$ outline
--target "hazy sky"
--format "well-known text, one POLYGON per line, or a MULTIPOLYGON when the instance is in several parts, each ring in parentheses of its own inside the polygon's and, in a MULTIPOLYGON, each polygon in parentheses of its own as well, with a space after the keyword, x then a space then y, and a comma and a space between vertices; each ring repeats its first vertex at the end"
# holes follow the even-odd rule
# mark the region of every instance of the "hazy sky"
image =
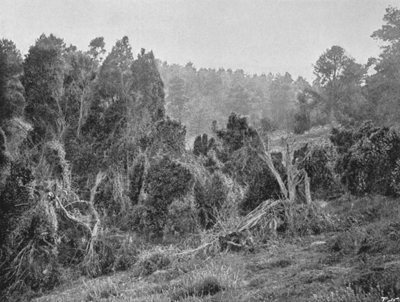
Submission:
POLYGON ((109 49, 126 34, 129 38, 131 44, 136 54, 142 48, 153 50, 157 58, 170 62, 184 65, 189 61, 193 62, 195 67, 243 69, 247 74, 276 73, 283 73, 287 71, 295 78, 300 75, 312 80, 312 65, 325 50, 333 45, 340 45, 360 63, 365 63, 369 57, 379 55, 379 42, 373 40, 370 35, 384 24, 382 19, 388 6, 400 7, 400 1, 378 0, 245 0, 76 0, 0 0, 0 36, 14 41, 24 55, 42 33, 48 34, 52 33, 64 39, 67 44, 72 43, 82 50, 86 50, 89 43, 94 37, 103 36, 109 49))

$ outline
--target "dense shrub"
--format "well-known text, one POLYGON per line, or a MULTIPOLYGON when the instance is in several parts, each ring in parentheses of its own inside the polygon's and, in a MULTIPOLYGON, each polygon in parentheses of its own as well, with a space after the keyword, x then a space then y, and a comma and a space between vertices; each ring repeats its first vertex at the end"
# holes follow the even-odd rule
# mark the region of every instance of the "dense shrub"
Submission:
POLYGON ((71 179, 69 163, 65 159, 65 154, 64 147, 61 142, 55 141, 51 141, 46 144, 44 150, 44 156, 48 165, 50 166, 50 175, 45 175, 48 177, 62 182, 66 188, 70 188, 70 179, 71 179))
POLYGON ((11 161, 11 159, 7 150, 7 142, 6 137, 2 129, 0 127, 0 191, 3 189, 8 176, 10 171, 9 172, 11 161))
POLYGON ((151 133, 146 133, 138 139, 138 144, 142 150, 151 149, 153 154, 161 151, 175 157, 181 155, 185 149, 185 144, 186 128, 178 121, 171 119, 167 116, 166 116, 156 122, 150 132, 151 133))
POLYGON ((228 197, 228 189, 226 177, 220 172, 217 172, 203 182, 197 181, 194 188, 195 203, 199 211, 199 218, 201 226, 207 229, 211 228, 216 223, 219 210, 220 210, 226 201, 228 197))
POLYGON ((171 120, 168 116, 156 123, 155 130, 153 134, 156 140, 168 154, 173 155, 181 155, 185 149, 185 144, 186 128, 179 122, 172 119, 171 120))
POLYGON ((10 172, 2 191, 0 188, 0 243, 4 242, 9 231, 15 224, 20 215, 30 208, 32 205, 32 201, 28 184, 33 180, 33 176, 31 170, 21 163, 19 162, 10 162, 10 172))
POLYGON ((176 198, 186 195, 190 189, 193 179, 190 170, 188 169, 178 162, 171 160, 169 156, 165 156, 158 161, 152 164, 149 168, 145 182, 145 191, 148 195, 150 197, 146 203, 157 208, 159 210, 165 212, 169 204, 176 198))
MULTIPOLYGON (((246 178, 248 184, 248 188, 243 200, 240 204, 239 207, 242 213, 245 214, 253 210, 264 201, 270 199, 279 199, 281 196, 281 190, 277 181, 275 177, 265 163, 256 158, 255 162, 251 167, 249 173, 246 178)), ((280 174, 283 179, 285 179, 285 171, 281 159, 281 154, 272 154, 274 165, 277 170, 280 174)))
POLYGON ((224 149, 225 147, 229 152, 233 152, 243 147, 248 142, 258 141, 258 136, 257 132, 253 127, 249 126, 247 118, 239 115, 233 112, 229 117, 226 129, 216 130, 217 137, 223 142, 224 149))
POLYGON ((7 249, 3 256, 1 268, 2 272, 4 272, 1 276, 1 284, 8 286, 7 290, 11 292, 29 289, 36 291, 42 289, 49 289, 57 285, 60 277, 59 272, 57 245, 57 237, 58 224, 56 214, 52 204, 43 194, 40 198, 35 206, 23 213, 19 218, 15 228, 10 233, 6 241, 7 249))
POLYGON ((133 215, 132 228, 151 237, 162 237, 164 233, 164 229, 167 224, 168 219, 169 207, 174 200, 181 198, 190 192, 194 180, 190 170, 180 163, 171 159, 170 157, 166 156, 153 161, 148 169, 144 183, 144 192, 146 196, 144 200, 136 205, 132 211, 133 215))
POLYGON ((340 177, 335 171, 335 167, 339 159, 339 156, 334 145, 327 143, 308 143, 294 152, 294 159, 298 164, 298 169, 304 169, 310 179, 310 189, 314 198, 327 198, 336 196, 341 192, 341 188, 339 178, 340 177))
POLYGON ((209 140, 207 134, 203 134, 201 137, 201 135, 197 136, 194 142, 193 151, 193 153, 197 156, 202 155, 207 156, 208 152, 215 147, 215 140, 212 136, 209 140))
POLYGON ((400 137, 394 130, 384 127, 376 127, 370 122, 366 122, 351 134, 345 130, 343 134, 335 129, 335 134, 331 137, 332 142, 336 143, 342 149, 343 155, 337 166, 337 170, 342 174, 342 181, 351 193, 357 195, 372 193, 390 196, 398 194, 396 190, 398 173, 398 169, 397 164, 400 157, 400 137), (352 143, 347 152, 343 149, 348 147, 352 143))
POLYGON ((127 219, 126 228, 132 229, 132 230, 144 235, 149 235, 158 229, 152 226, 151 216, 154 211, 152 208, 143 204, 136 204, 127 215, 127 219))
POLYGON ((143 185, 146 160, 144 156, 139 156, 131 169, 129 174, 130 186, 128 195, 133 205, 136 205, 139 201, 140 192, 143 185))
POLYGON ((108 215, 110 219, 113 216, 121 215, 123 210, 123 203, 121 198, 118 194, 112 180, 115 180, 115 178, 110 178, 103 182, 99 187, 96 195, 94 201, 96 208, 101 212, 108 215))
MULTIPOLYGON (((244 213, 252 210, 259 205, 263 200, 279 198, 280 187, 277 181, 267 166, 258 155, 256 149, 260 147, 260 137, 255 129, 248 124, 247 118, 233 113, 229 117, 226 129, 216 130, 214 131, 217 136, 217 141, 210 139, 209 141, 206 135, 196 137, 194 145, 194 153, 197 155, 202 154, 207 156, 207 161, 202 164, 214 175, 223 175, 214 173, 215 171, 222 173, 231 178, 240 185, 248 187, 247 193, 244 199, 239 206, 244 213)), ((207 228, 212 226, 215 222, 214 216, 218 210, 218 206, 213 204, 212 198, 208 194, 214 194, 214 192, 207 183, 197 182, 195 188, 196 201, 199 206, 201 224, 207 228), (202 201, 207 199, 212 201, 206 202, 202 201), (217 210, 210 210, 211 206, 217 210)), ((285 174, 281 156, 274 154, 273 157, 275 166, 284 179, 285 174)))
POLYGON ((355 142, 355 138, 353 136, 353 131, 349 129, 337 128, 333 128, 331 132, 330 138, 331 142, 335 145, 339 154, 343 154, 347 152, 354 143, 355 142))
POLYGON ((168 206, 167 222, 164 228, 164 234, 169 235, 173 237, 181 238, 186 235, 190 234, 194 234, 198 229, 198 218, 197 220, 198 211, 195 206, 193 198, 186 197, 188 198, 176 199, 168 206))

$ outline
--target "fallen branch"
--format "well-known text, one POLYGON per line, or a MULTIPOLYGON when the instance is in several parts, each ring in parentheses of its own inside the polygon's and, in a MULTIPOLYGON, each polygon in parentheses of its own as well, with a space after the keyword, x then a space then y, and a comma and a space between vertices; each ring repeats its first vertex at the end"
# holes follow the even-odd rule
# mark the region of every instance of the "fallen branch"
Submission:
POLYGON ((275 200, 277 201, 270 200, 266 200, 268 201, 265 201, 252 211, 246 215, 244 219, 240 225, 238 227, 238 232, 241 232, 247 229, 249 230, 255 226, 256 226, 259 221, 268 213, 268 210, 275 206, 282 201, 280 200, 275 200))
POLYGON ((216 238, 212 240, 212 241, 205 244, 201 246, 194 249, 188 250, 180 253, 174 254, 177 256, 185 255, 193 253, 200 251, 213 244, 218 240, 216 238))

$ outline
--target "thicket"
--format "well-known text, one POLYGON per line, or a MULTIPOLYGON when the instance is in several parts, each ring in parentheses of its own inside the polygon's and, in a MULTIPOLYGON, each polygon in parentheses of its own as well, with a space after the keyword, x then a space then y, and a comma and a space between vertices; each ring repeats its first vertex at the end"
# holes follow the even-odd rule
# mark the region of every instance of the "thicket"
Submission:
POLYGON ((380 127, 376 126, 371 122, 367 121, 355 130, 337 129, 332 130, 331 141, 338 147, 338 151, 341 155, 336 166, 336 171, 340 173, 342 182, 352 194, 356 195, 375 194, 390 196, 398 196, 399 165, 400 149, 400 137, 395 130, 387 127, 380 127))
POLYGON ((174 200, 181 198, 187 194, 191 187, 193 182, 193 178, 189 170, 181 164, 172 160, 167 156, 165 156, 151 164, 147 172, 147 176, 144 181, 145 182, 144 189, 145 199, 142 204, 137 205, 145 208, 145 212, 135 218, 140 221, 134 227, 134 229, 144 233, 148 233, 150 236, 163 237, 163 231, 168 219, 168 209, 174 200))
POLYGON ((328 141, 318 141, 320 142, 307 143, 294 151, 294 161, 298 163, 299 169, 304 169, 310 179, 310 187, 313 198, 320 199, 330 199, 339 196, 344 192, 340 182, 341 175, 336 170, 340 157, 336 146, 328 141))

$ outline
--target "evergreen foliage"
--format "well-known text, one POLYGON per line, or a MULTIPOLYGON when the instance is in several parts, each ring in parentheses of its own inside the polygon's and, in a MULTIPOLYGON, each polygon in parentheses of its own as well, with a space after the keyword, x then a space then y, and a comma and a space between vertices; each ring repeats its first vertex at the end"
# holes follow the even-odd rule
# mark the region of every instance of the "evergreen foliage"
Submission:
MULTIPOLYGON (((245 168, 252 172, 247 174, 245 181, 248 185, 246 193, 243 200, 240 204, 239 207, 242 213, 245 214, 253 210, 264 201, 270 199, 277 199, 281 198, 280 188, 276 179, 266 164, 257 158, 252 160, 250 166, 245 168)), ((282 154, 272 154, 273 164, 284 180, 285 178, 285 170, 282 163, 282 154)), ((252 154, 253 158, 258 155, 252 154)))
POLYGON ((216 144, 215 142, 215 138, 211 137, 212 138, 208 139, 208 135, 205 133, 201 136, 202 135, 197 136, 194 142, 193 150, 193 154, 195 154, 197 156, 202 155, 207 156, 208 152, 214 148, 216 144))
MULTIPOLYGON (((134 215, 132 225, 133 228, 143 234, 147 234, 151 238, 162 238, 164 229, 168 220, 169 207, 174 200, 181 198, 188 194, 191 189, 193 182, 193 177, 190 171, 183 165, 167 156, 153 160, 149 167, 144 180, 142 179, 144 192, 146 197, 142 202, 137 204, 132 211, 134 215)), ((138 189, 135 185, 131 194, 138 194, 138 189)))
POLYGON ((310 179, 310 188, 314 198, 317 199, 324 199, 338 196, 341 192, 340 179, 340 175, 334 170, 340 158, 336 150, 336 147, 331 144, 325 143, 307 143, 302 147, 294 151, 294 160, 299 163, 298 169, 304 169, 310 179))
POLYGON ((131 67, 133 81, 132 86, 133 91, 139 92, 138 100, 141 104, 140 108, 146 108, 150 114, 152 122, 155 122, 165 117, 165 100, 164 85, 158 70, 153 52, 146 53, 143 48, 137 59, 133 63, 131 67))
POLYGON ((20 80, 22 72, 22 58, 21 54, 12 41, 3 38, 0 42, 0 127, 3 127, 8 133, 6 125, 8 121, 13 118, 22 116, 25 104, 24 89, 20 80))
POLYGON ((145 191, 148 195, 149 199, 147 203, 148 204, 158 209, 158 211, 165 212, 168 206, 172 201, 173 199, 181 197, 188 193, 190 186, 193 181, 192 176, 189 170, 177 162, 173 161, 167 156, 165 156, 150 166, 147 176, 146 181, 145 191))
POLYGON ((143 155, 137 157, 135 162, 132 168, 131 169, 129 177, 130 182, 129 195, 132 205, 135 205, 139 203, 139 199, 142 188, 144 184, 146 159, 143 155))
POLYGON ((218 214, 224 204, 227 200, 228 196, 228 188, 226 178, 227 177, 220 172, 216 172, 208 179, 203 183, 199 181, 196 182, 194 189, 195 202, 199 212, 199 219, 200 225, 204 228, 209 229, 214 226, 217 220, 218 214))
POLYGON ((245 143, 254 139, 257 137, 255 129, 249 126, 248 119, 237 114, 233 112, 229 117, 226 129, 219 130, 218 129, 216 133, 218 138, 221 139, 224 148, 225 148, 231 153, 245 146, 245 143))
MULTIPOLYGON (((247 213, 256 208, 259 204, 268 199, 278 199, 280 190, 278 182, 266 164, 259 158, 255 149, 259 144, 259 137, 256 130, 248 124, 247 118, 233 113, 229 117, 226 129, 217 130, 216 134, 218 138, 222 143, 221 148, 216 148, 216 153, 217 157, 223 164, 222 171, 234 179, 240 184, 248 186, 247 192, 239 207, 242 213, 247 213)), ((208 145, 215 146, 215 142, 207 143, 207 136, 203 135, 203 138, 198 137, 195 141, 194 152, 203 153, 209 149, 208 145)), ((284 169, 282 163, 282 159, 278 154, 273 155, 275 167, 284 179, 284 169)), ((199 196, 203 196, 202 190, 199 186, 197 190, 199 196)), ((208 197, 200 197, 204 199, 208 197)))
POLYGON ((27 105, 25 109, 25 117, 34 124, 33 138, 35 143, 42 141, 46 135, 53 137, 57 135, 61 135, 64 129, 65 125, 62 119, 63 116, 60 104, 62 95, 64 75, 64 61, 62 55, 64 44, 62 40, 52 35, 48 37, 43 34, 29 50, 29 52, 24 62, 24 71, 23 84, 25 88, 27 105))
POLYGON ((3 130, 0 127, 0 191, 4 186, 8 176, 9 176, 9 172, 11 160, 7 149, 7 139, 5 134, 3 130))
POLYGON ((376 127, 370 122, 366 122, 350 135, 347 130, 343 135, 340 131, 335 130, 335 134, 332 138, 332 142, 338 142, 343 145, 350 145, 349 138, 353 138, 353 142, 338 164, 338 169, 342 174, 342 181, 351 193, 357 195, 362 195, 371 193, 385 195, 389 196, 398 194, 393 187, 396 181, 393 177, 397 177, 397 163, 400 153, 400 136, 393 130, 386 127, 376 127))
POLYGON ((161 150, 166 153, 176 156, 181 156, 184 152, 185 146, 186 132, 186 128, 178 121, 171 119, 168 116, 160 120, 155 123, 154 129, 150 135, 146 139, 151 141, 151 148, 157 148, 159 153, 161 150))

